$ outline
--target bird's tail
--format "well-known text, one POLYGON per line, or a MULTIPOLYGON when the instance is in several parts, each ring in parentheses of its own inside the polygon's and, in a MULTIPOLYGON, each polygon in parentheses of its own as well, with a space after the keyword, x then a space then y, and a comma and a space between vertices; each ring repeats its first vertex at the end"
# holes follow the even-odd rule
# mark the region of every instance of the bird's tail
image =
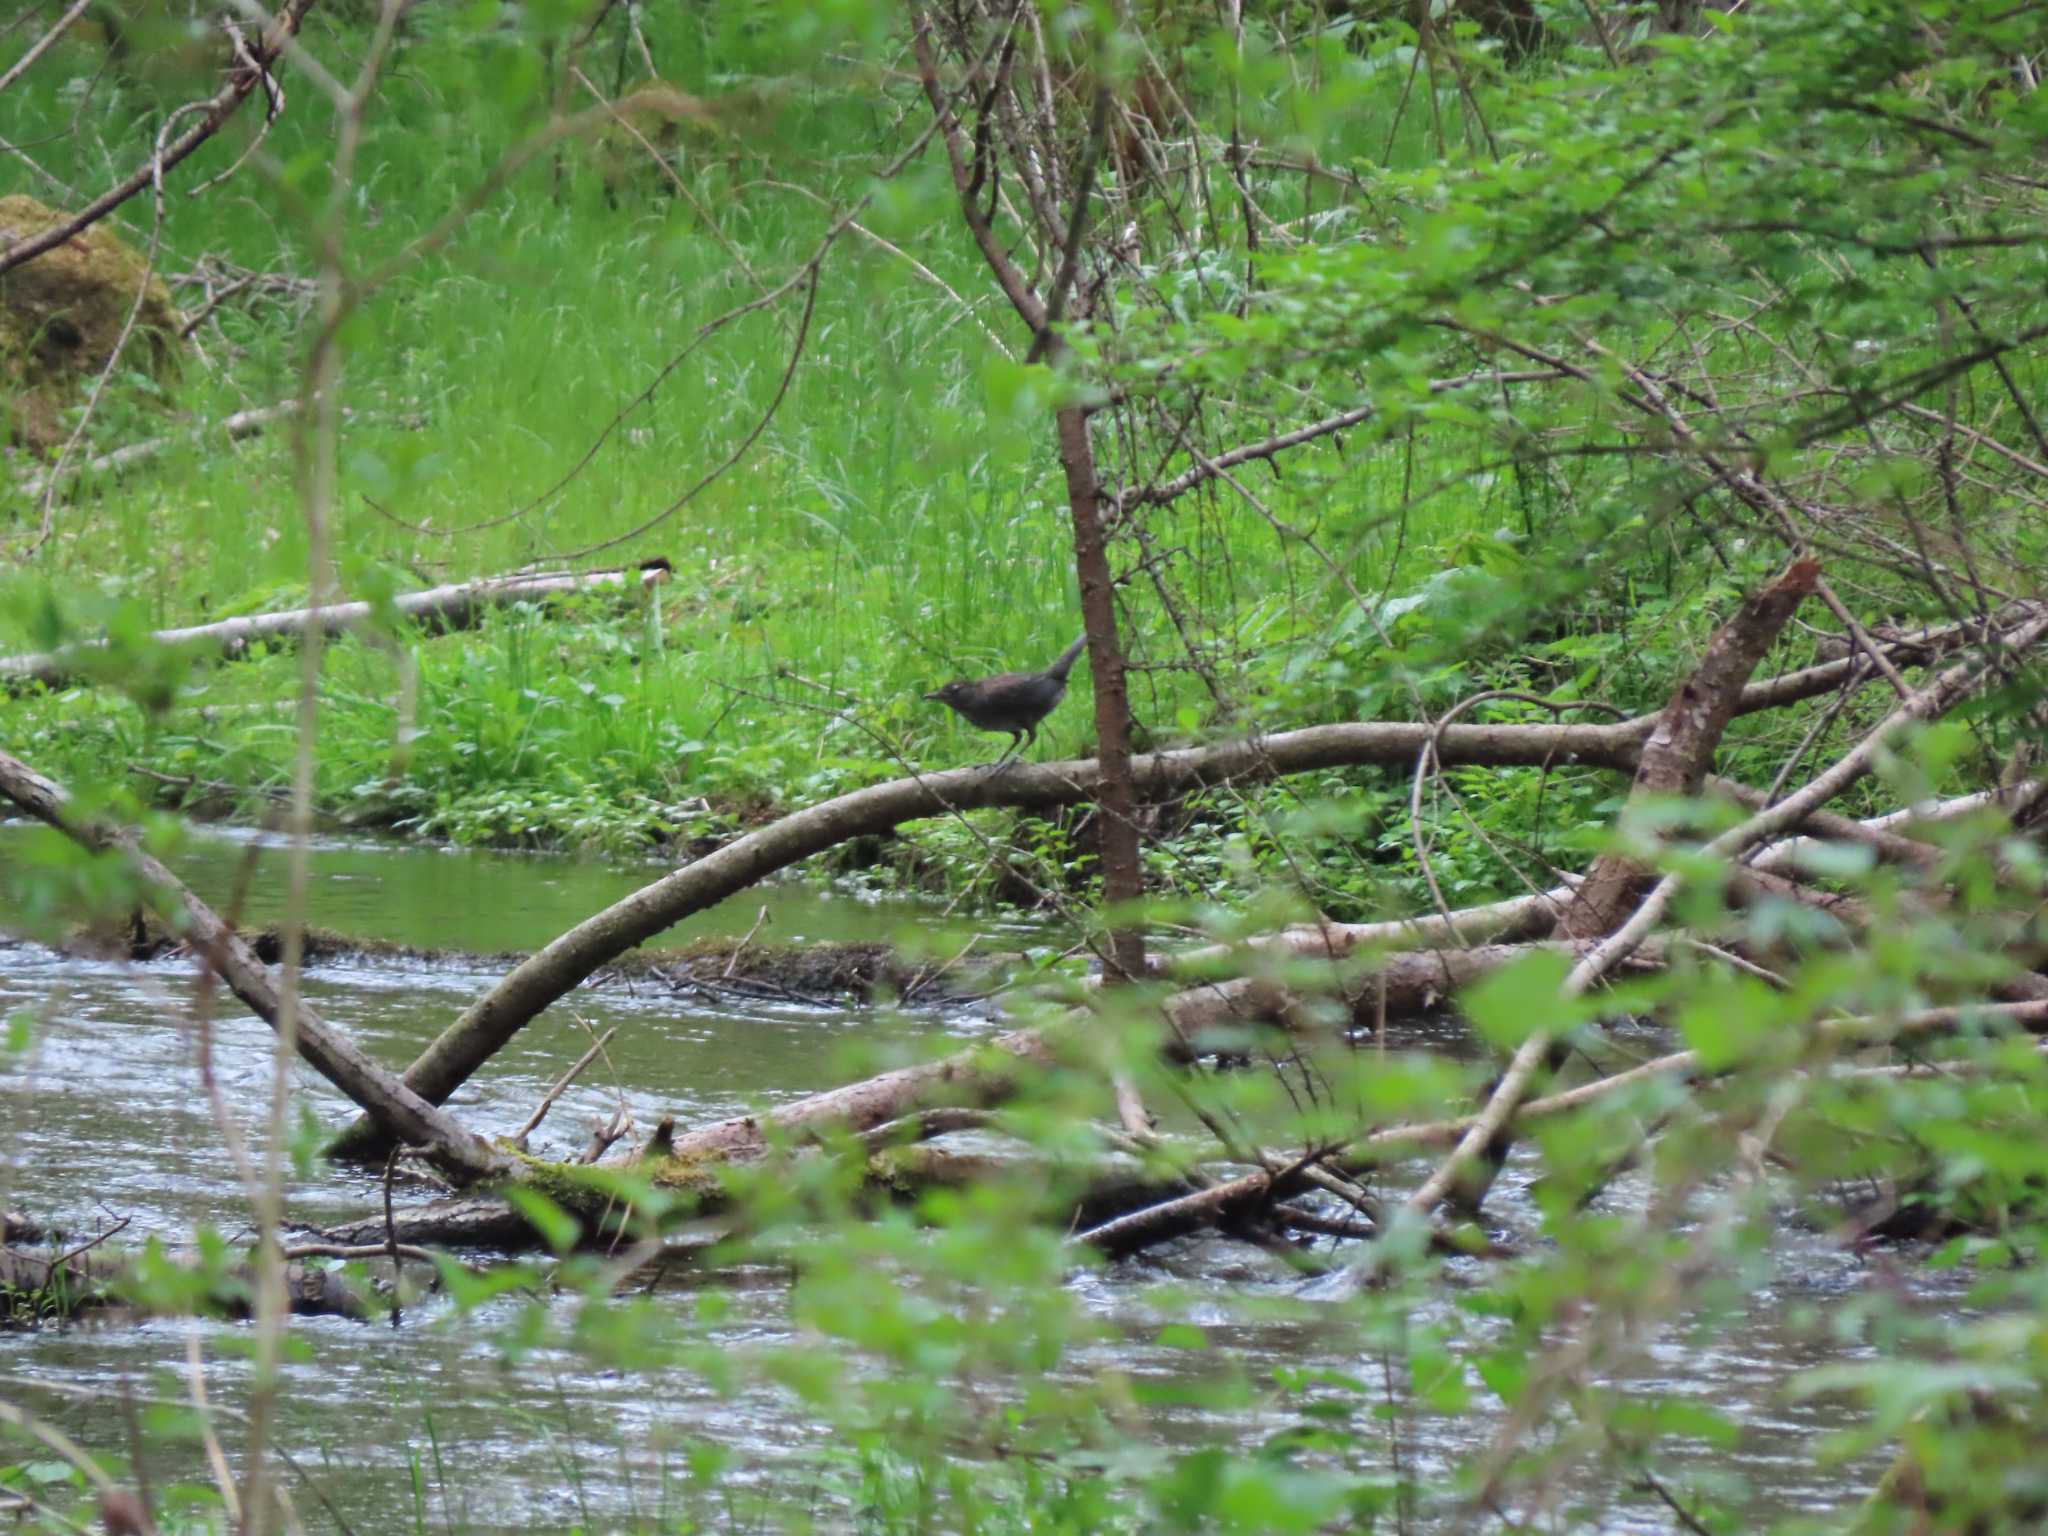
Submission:
POLYGON ((1086 645, 1087 639, 1085 634, 1075 640, 1047 670, 1045 675, 1062 682, 1066 679, 1075 661, 1086 645))

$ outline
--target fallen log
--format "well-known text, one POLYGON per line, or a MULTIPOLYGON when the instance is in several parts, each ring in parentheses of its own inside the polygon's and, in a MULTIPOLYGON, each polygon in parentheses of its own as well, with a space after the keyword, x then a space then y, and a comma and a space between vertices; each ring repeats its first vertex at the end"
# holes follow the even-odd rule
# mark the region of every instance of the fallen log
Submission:
MULTIPOLYGON (((1361 1025, 1381 1011, 1388 1018, 1412 1017, 1449 1005, 1457 992, 1529 954, 1545 950, 1577 957, 1591 949, 1591 941, 1543 941, 1515 944, 1496 944, 1397 951, 1377 955, 1351 975, 1331 975, 1326 989, 1258 974, 1190 987, 1168 999, 1163 1007, 1171 1035, 1164 1048, 1170 1060, 1186 1061, 1216 1049, 1214 1034, 1250 1024, 1279 1022, 1294 1032, 1321 997, 1335 997, 1350 1011, 1352 1024, 1361 1025)), ((1662 964, 1661 951, 1635 957, 1638 963, 1662 964)))
MULTIPOLYGON (((1107 1157, 1094 1167, 1057 1169, 1074 1193, 1075 1241, 1118 1257, 1209 1226, 1249 1222, 1277 1201, 1317 1188, 1317 1164, 1300 1161, 1274 1173, 1258 1170, 1212 1179, 1214 1167, 1190 1161, 1184 1177, 1146 1172, 1125 1158, 1107 1157)), ((712 1170, 724 1159, 743 1160, 857 1124, 834 1111, 861 1104, 940 1102, 940 1085, 968 1086, 983 1104, 996 1104, 1021 1084, 1009 1073, 992 1070, 985 1051, 968 1051, 921 1069, 921 1080, 895 1072, 816 1096, 760 1117, 736 1117, 714 1128, 726 1155, 645 1161, 637 1166, 659 1187, 688 1190, 692 1218, 712 1218, 714 1227, 690 1239, 702 1247, 730 1235, 715 1223, 726 1201, 712 1170)), ((388 1240, 521 1252, 539 1246, 542 1237, 510 1203, 495 1194, 470 1194, 395 1212, 389 1230, 381 1212, 322 1231, 336 1244, 375 1246, 388 1240)), ((867 1147, 866 1185, 876 1197, 912 1198, 928 1189, 1021 1175, 1047 1188, 1053 1174, 1027 1157, 922 1146, 867 1147)), ((1814 1028, 1814 1043, 1843 1050, 1932 1037, 1966 1026, 2048 1029, 2048 1001, 1927 1008, 1894 1017, 1852 1016, 1823 1019, 1814 1028)), ((1697 1051, 1669 1054, 1519 1105, 1512 1123, 1517 1129, 1656 1082, 1686 1088, 1712 1079, 1697 1051)), ((1453 1147, 1480 1118, 1476 1115, 1384 1127, 1324 1149, 1322 1162, 1347 1174, 1361 1174, 1403 1158, 1453 1147)), ((589 1219, 583 1241, 597 1243, 611 1235, 603 1220, 622 1212, 602 1185, 576 1183, 574 1174, 540 1185, 564 1207, 589 1219)), ((981 1123, 940 1113, 925 1127, 906 1125, 905 1135, 944 1134, 981 1123)), ((1044 1040, 1025 1031, 1003 1043, 1016 1054, 1043 1059, 1044 1040)), ((1837 1077, 1867 1077, 1872 1069, 1850 1065, 1834 1070, 1837 1077)))
MULTIPOLYGON (((393 598, 389 607, 403 618, 449 630, 473 627, 491 609, 522 601, 544 601, 587 592, 647 587, 667 578, 668 564, 660 560, 636 568, 579 573, 517 575, 438 587, 393 598)), ((157 631, 149 638, 158 645, 211 652, 227 660, 241 654, 255 641, 296 638, 315 626, 329 638, 369 623, 380 610, 365 600, 320 607, 245 616, 203 625, 157 631)), ((0 659, 0 687, 15 691, 36 685, 55 690, 94 680, 93 660, 107 653, 104 644, 93 644, 0 659)))
MULTIPOLYGON (((1079 1234, 1073 1240, 1117 1258, 1225 1222, 1311 1187, 1306 1166, 1295 1166, 1276 1174, 1261 1170, 1242 1174, 1155 1206, 1132 1211, 1079 1234)), ((1924 1009, 1895 1018, 1853 1017, 1822 1021, 1816 1031, 1819 1041, 1839 1046, 1862 1046, 1936 1034, 1969 1023, 2000 1023, 2028 1029, 2048 1028, 2048 1001, 1924 1009)), ((1507 1124, 1514 1130, 1659 1081, 1685 1086, 1704 1079, 1700 1053, 1689 1050, 1664 1055, 1617 1073, 1516 1105, 1507 1124)), ((1477 1113, 1465 1117, 1388 1127, 1323 1150, 1322 1161, 1348 1174, 1362 1174, 1399 1157, 1455 1147, 1483 1118, 1477 1113)), ((1840 1076, 1864 1076, 1868 1069, 1849 1067, 1840 1076)))
POLYGON ((77 479, 115 473, 155 457, 172 448, 202 442, 212 433, 222 434, 230 444, 257 435, 268 426, 297 414, 299 402, 289 399, 277 405, 233 413, 210 426, 180 435, 167 436, 126 445, 83 462, 28 474, 17 483, 25 497, 38 500, 53 483, 63 485, 77 479))
MULTIPOLYGON (((15 1246, 0 1246, 0 1302, 9 1318, 18 1323, 65 1322, 86 1313, 114 1309, 151 1310, 138 1305, 133 1262, 125 1254, 87 1247, 66 1253, 36 1254, 15 1246)), ((364 1299, 337 1269, 294 1261, 284 1265, 289 1308, 296 1315, 341 1316, 362 1320, 372 1314, 364 1299)), ((237 1319, 249 1317, 256 1281, 254 1268, 245 1265, 232 1273, 233 1288, 208 1295, 209 1311, 237 1319)))
MULTIPOLYGON (((1191 1187, 1187 1179, 1150 1171, 1127 1154, 1107 1151, 1090 1163, 1050 1159, 1035 1152, 912 1144, 868 1151, 862 1178, 864 1198, 874 1206, 914 1201, 933 1189, 962 1189, 1006 1181, 1035 1191, 1043 1208, 1045 1191, 1062 1191, 1056 1208, 1041 1212, 1066 1229, 1086 1227, 1180 1197, 1191 1187)), ((370 1248, 390 1241, 517 1252, 538 1246, 544 1238, 519 1209, 500 1195, 470 1194, 394 1211, 388 1223, 382 1212, 322 1230, 329 1243, 370 1248)), ((683 1240, 702 1248, 732 1237, 726 1193, 707 1162, 682 1165, 658 1159, 637 1165, 656 1187, 688 1195, 687 1210, 671 1216, 689 1223, 683 1240)), ((578 1242, 585 1247, 608 1247, 625 1227, 630 1208, 603 1183, 578 1181, 573 1174, 538 1184, 559 1207, 583 1220, 578 1242)))
MULTIPOLYGON (((1964 660, 1914 692, 1849 751, 1795 793, 1707 841, 1699 850, 1701 857, 1728 859, 1785 833, 1870 770, 1878 757, 1906 725, 1936 718, 1998 674, 1996 655, 1990 660, 1964 660)), ((1406 1214, 1423 1218, 1447 1197, 1505 1130, 1551 1052, 1555 1033, 1538 1027, 1517 1049, 1479 1116, 1432 1176, 1404 1202, 1406 1214)), ((1656 882, 1620 925, 1575 965, 1562 986, 1563 998, 1581 996, 1638 948, 1659 923, 1679 890, 1682 876, 1669 873, 1656 882)), ((2048 617, 2034 617, 2000 640, 2011 653, 2025 653, 2048 635, 2048 617)), ((1354 1266, 1333 1294, 1364 1284, 1370 1276, 1354 1266)))
MULTIPOLYGON (((885 833, 906 822, 996 805, 1037 811, 1094 800, 1101 770, 1093 759, 1042 764, 1016 764, 997 775, 976 767, 920 775, 863 788, 790 814, 674 871, 581 923, 518 965, 465 1010, 406 1070, 405 1083, 431 1103, 441 1102, 534 1018, 605 964, 656 934, 771 875, 849 839, 885 833)), ((1579 764, 1632 772, 1662 713, 1596 724, 1454 724, 1442 729, 1420 722, 1368 722, 1325 725, 1133 758, 1131 766, 1137 790, 1146 800, 1164 800, 1205 786, 1262 781, 1291 774, 1345 766, 1407 766, 1426 748, 1445 764, 1545 767, 1579 764)), ((1743 687, 1732 706, 1735 715, 1769 709, 1865 680, 1861 658, 1853 656, 1743 687)), ((360 1119, 333 1144, 337 1155, 380 1156, 386 1143, 360 1119)), ((1958 625, 1912 635, 1899 644, 1928 652, 1971 638, 1971 627, 1958 625)), ((2021 622, 2036 610, 2017 609, 2021 622)))
MULTIPOLYGON (((1166 978, 1192 977, 1229 965, 1232 971, 1169 996, 1162 1005, 1170 1036, 1164 1049, 1171 1060, 1198 1054, 1205 1034, 1247 1024, 1294 1026, 1314 1018, 1317 1005, 1334 999, 1349 1009, 1351 1028, 1417 1016, 1448 1005, 1456 991, 1537 948, 1580 954, 1589 946, 1540 939, 1573 889, 1572 885, 1463 911, 1380 923, 1304 925, 1232 945, 1206 946, 1162 957, 1157 970, 1166 978), (1370 955, 1347 969, 1313 963, 1346 961, 1392 942, 1442 941, 1454 927, 1469 948, 1397 948, 1370 955)), ((1940 858, 1937 846, 1913 840, 1898 829, 1932 825, 1992 806, 2024 804, 2036 790, 2028 783, 1856 821, 1837 816, 1808 816, 1802 826, 1827 829, 1827 836, 1799 835, 1768 844, 1745 864, 1730 889, 1739 906, 1748 895, 1769 892, 1822 909, 1854 931, 1868 927, 1869 915, 1858 901, 1784 876, 1822 842, 1870 843, 1883 859, 1897 843, 1940 858)), ((1993 996, 2010 1002, 2048 999, 2048 979, 2022 970, 1992 985, 1993 996)), ((1668 956, 1645 945, 1632 962, 1660 966, 1668 956)), ((1927 862, 1916 851, 1894 860, 1920 867, 1927 862)))

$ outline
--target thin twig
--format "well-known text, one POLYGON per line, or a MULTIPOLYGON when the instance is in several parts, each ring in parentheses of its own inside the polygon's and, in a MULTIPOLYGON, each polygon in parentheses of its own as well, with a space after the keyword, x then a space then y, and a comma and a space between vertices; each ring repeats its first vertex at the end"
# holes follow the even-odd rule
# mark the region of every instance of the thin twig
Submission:
POLYGON ((560 1076, 512 1139, 514 1145, 523 1149, 531 1133, 538 1128, 554 1104, 579 1075, 599 1056, 617 1031, 615 1026, 595 1040, 571 1067, 560 1076))

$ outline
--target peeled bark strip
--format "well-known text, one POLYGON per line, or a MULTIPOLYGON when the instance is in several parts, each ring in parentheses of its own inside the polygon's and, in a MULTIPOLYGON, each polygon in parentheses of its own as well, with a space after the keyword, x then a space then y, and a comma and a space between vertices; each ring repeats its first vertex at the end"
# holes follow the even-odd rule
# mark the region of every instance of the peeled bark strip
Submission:
MULTIPOLYGON (((395 597, 391 605, 401 616, 451 630, 473 627, 487 611, 516 602, 543 600, 589 591, 623 589, 661 579, 666 571, 655 568, 505 577, 439 587, 395 597)), ((254 641, 298 637, 317 619, 323 636, 333 637, 369 622, 375 610, 369 602, 349 602, 302 610, 253 615, 202 625, 155 632, 150 641, 161 646, 207 648, 226 658, 236 657, 254 641)), ((54 691, 90 679, 90 658, 104 647, 91 645, 55 652, 0 658, 0 688, 15 690, 38 684, 54 691)))
MULTIPOLYGON (((186 938, 236 995, 275 1030, 282 1014, 282 999, 269 972, 243 940, 160 863, 138 848, 130 831, 69 816, 67 791, 0 751, 0 795, 85 846, 122 855, 146 885, 173 900, 184 914, 186 938)), ((327 1022, 302 997, 295 1008, 298 1054, 392 1134, 421 1149, 442 1171, 464 1183, 509 1172, 511 1160, 410 1089, 327 1022)))

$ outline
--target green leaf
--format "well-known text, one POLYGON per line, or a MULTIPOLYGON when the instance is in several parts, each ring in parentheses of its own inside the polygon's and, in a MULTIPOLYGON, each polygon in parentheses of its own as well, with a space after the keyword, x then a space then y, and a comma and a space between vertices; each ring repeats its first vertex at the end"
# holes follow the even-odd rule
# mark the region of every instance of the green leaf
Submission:
POLYGON ((1577 1011, 1560 993, 1570 969, 1570 960, 1562 954, 1540 949, 1518 959, 1460 993, 1458 1006, 1481 1036, 1499 1049, 1513 1049, 1536 1031, 1558 1033, 1574 1021, 1577 1011))
POLYGON ((581 1221, 547 1196, 528 1186, 514 1185, 505 1190, 506 1199, 536 1230, 552 1250, 559 1255, 568 1253, 580 1238, 583 1228, 581 1221))

